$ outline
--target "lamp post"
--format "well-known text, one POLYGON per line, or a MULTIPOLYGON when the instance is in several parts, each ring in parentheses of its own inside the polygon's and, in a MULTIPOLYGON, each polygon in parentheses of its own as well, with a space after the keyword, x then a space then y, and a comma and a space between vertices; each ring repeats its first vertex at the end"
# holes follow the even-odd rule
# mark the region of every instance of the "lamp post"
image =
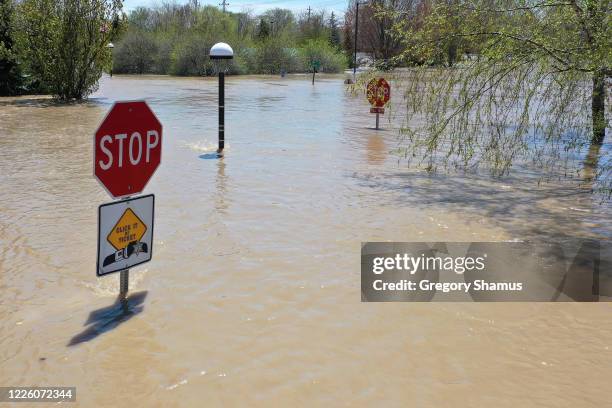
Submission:
POLYGON ((355 27, 354 34, 355 35, 354 42, 354 46, 353 77, 354 82, 356 79, 357 57, 357 48, 358 26, 358 21, 359 5, 359 1, 357 0, 356 3, 355 27))
POLYGON ((214 45, 213 46, 210 51, 210 59, 214 61, 219 71, 219 113, 218 136, 218 148, 217 153, 221 154, 224 148, 224 80, 225 72, 220 60, 233 59, 233 50, 228 44, 221 42, 214 45))
POLYGON ((106 47, 110 49, 111 55, 111 61, 110 74, 111 79, 113 75, 113 54, 114 44, 111 42, 109 42, 106 47))

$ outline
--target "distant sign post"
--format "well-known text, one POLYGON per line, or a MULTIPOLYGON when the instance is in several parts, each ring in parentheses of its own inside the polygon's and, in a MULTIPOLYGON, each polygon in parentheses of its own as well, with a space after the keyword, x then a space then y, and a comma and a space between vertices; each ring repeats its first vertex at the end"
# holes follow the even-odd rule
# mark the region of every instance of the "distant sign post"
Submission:
POLYGON ((320 68, 320 64, 321 64, 319 60, 313 60, 312 62, 311 60, 311 65, 313 73, 312 79, 312 83, 314 86, 315 80, 315 76, 316 72, 318 72, 320 68))
POLYGON ((391 93, 389 83, 383 78, 375 78, 370 81, 367 86, 367 98, 372 107, 370 113, 376 113, 376 129, 379 129, 379 115, 384 113, 384 107, 390 99, 390 95, 391 93))
MULTIPOLYGON (((94 135, 94 176, 114 199, 126 198, 142 192, 161 162, 162 134, 162 126, 145 101, 128 101, 114 104, 94 135)), ((96 274, 100 276, 120 271, 120 296, 125 299, 128 289, 130 267, 149 261, 152 253, 153 239, 154 195, 149 195, 106 204, 99 206, 98 223, 98 254, 96 274)))

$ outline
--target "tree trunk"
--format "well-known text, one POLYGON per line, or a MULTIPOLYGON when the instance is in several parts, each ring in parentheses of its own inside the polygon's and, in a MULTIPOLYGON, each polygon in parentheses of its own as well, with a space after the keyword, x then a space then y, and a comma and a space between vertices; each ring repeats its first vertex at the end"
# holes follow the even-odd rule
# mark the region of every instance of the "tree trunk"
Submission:
POLYGON ((591 143, 595 145, 602 145, 604 141, 606 128, 607 124, 605 118, 605 99, 606 95, 605 90, 605 73, 598 71, 593 74, 592 105, 592 125, 593 131, 591 143))
POLYGON ((457 58, 457 48, 456 40, 452 39, 451 39, 448 45, 447 54, 448 62, 448 66, 452 68, 457 58))

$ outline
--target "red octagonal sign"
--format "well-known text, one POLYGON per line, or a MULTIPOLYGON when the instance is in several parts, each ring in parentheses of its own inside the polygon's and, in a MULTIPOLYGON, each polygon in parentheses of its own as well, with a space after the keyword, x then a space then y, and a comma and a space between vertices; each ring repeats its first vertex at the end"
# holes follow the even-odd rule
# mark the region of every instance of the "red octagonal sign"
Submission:
POLYGON ((387 81, 383 78, 374 78, 368 83, 367 88, 367 98, 371 105, 375 107, 384 107, 390 98, 390 87, 387 81))
POLYGON ((117 198, 133 195, 142 191, 161 162, 162 134, 162 125, 148 106, 145 101, 135 101, 131 102, 116 102, 107 115, 94 135, 94 175, 112 197, 117 198))

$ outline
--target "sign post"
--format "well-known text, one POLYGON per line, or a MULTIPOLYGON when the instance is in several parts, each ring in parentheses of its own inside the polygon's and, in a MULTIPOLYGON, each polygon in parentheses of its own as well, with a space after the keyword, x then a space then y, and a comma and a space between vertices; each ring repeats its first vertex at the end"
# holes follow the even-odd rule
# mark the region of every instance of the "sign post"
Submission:
POLYGON ((320 68, 320 61, 318 60, 313 60, 312 62, 311 60, 311 65, 313 72, 312 81, 313 86, 315 82, 315 77, 316 71, 317 73, 320 68))
POLYGON ((121 299, 126 299, 129 288, 129 269, 124 270, 120 271, 120 295, 119 295, 121 299))
POLYGON ((115 102, 94 135, 94 176, 114 199, 128 198, 123 200, 101 205, 98 214, 98 254, 96 275, 101 276, 115 272, 120 272, 120 299, 126 299, 129 283, 129 268, 151 260, 153 241, 154 196, 129 197, 142 192, 161 162, 162 132, 162 125, 144 101, 115 102))
POLYGON ((387 81, 383 78, 374 78, 367 84, 367 98, 372 107, 370 109, 370 113, 376 113, 376 130, 379 130, 379 115, 384 113, 384 107, 390 99, 390 87, 387 81))

